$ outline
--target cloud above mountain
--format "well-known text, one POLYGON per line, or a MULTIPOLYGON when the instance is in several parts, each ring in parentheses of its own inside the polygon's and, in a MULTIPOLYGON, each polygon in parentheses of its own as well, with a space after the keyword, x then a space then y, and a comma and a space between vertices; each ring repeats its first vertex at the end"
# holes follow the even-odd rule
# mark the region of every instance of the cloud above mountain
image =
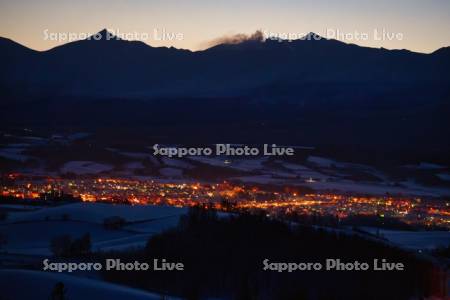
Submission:
POLYGON ((258 41, 263 42, 265 39, 263 32, 260 30, 258 30, 251 34, 245 34, 241 33, 229 35, 225 35, 206 42, 203 44, 201 48, 207 49, 208 48, 216 46, 222 44, 237 44, 248 41, 258 41))

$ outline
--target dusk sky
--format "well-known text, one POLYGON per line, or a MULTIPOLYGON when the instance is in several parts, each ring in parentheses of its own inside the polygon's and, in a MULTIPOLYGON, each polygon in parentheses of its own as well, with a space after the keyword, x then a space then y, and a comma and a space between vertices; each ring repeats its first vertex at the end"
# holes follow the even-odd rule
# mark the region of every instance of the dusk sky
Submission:
POLYGON ((171 46, 196 50, 206 48, 210 41, 225 35, 241 33, 250 34, 259 29, 266 33, 287 34, 297 35, 313 32, 329 37, 331 32, 339 39, 365 46, 405 49, 421 52, 431 52, 443 46, 450 46, 450 0, 377 0, 348 0, 334 1, 316 0, 240 1, 236 0, 216 1, 197 0, 191 1, 156 0, 107 0, 88 1, 50 0, 18 0, 12 1, 0 0, 0 36, 12 39, 33 49, 45 50, 65 42, 56 40, 45 40, 45 33, 68 33, 83 34, 94 33, 104 28, 118 30, 123 33, 147 33, 149 37, 145 42, 153 46, 171 46), (165 40, 158 40, 164 31, 168 33, 181 34, 182 38, 171 40, 166 36, 165 40), (353 38, 347 40, 341 35, 351 33, 353 38), (396 38, 393 34, 400 34, 401 38, 396 38), (383 30, 390 34, 383 36, 383 30))

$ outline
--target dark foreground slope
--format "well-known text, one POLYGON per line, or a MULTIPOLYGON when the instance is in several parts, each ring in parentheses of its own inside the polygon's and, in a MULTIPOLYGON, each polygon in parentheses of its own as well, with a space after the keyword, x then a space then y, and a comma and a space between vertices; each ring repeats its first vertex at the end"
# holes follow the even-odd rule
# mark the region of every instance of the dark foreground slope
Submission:
POLYGON ((177 229, 152 237, 145 252, 135 251, 114 254, 124 261, 150 261, 154 258, 164 257, 169 262, 184 262, 185 270, 177 272, 103 272, 106 279, 156 291, 178 295, 187 299, 205 299, 210 298, 247 299, 409 299, 439 295, 438 267, 423 259, 395 248, 354 236, 301 227, 290 230, 286 224, 265 218, 246 215, 221 219, 211 212, 193 209, 177 229), (374 271, 372 267, 366 271, 324 271, 326 259, 340 258, 342 262, 371 262, 378 258, 404 263, 406 267, 404 271, 374 271), (283 272, 266 270, 264 262, 267 258, 266 263, 294 262, 299 263, 319 263, 324 264, 323 270, 283 272))

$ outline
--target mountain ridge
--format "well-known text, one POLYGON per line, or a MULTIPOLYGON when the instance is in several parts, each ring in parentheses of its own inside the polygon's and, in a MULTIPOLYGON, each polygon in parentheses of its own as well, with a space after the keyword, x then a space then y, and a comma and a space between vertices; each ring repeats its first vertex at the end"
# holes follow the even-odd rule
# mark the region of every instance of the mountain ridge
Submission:
POLYGON ((450 57, 448 48, 429 54, 362 47, 333 40, 280 42, 272 40, 218 46, 202 51, 194 52, 169 48, 154 48, 141 42, 117 41, 99 42, 94 40, 73 42, 50 51, 40 52, 29 51, 12 42, 0 42, 0 117, 3 126, 44 127, 54 130, 65 126, 73 130, 78 127, 81 132, 91 132, 101 128, 111 128, 113 133, 127 128, 131 134, 145 130, 150 135, 166 137, 167 141, 177 143, 184 139, 205 143, 253 143, 308 144, 362 156, 369 152, 376 158, 381 153, 387 157, 391 151, 396 158, 421 153, 426 157, 441 157, 448 160, 449 143, 450 87, 450 57))
MULTIPOLYGON (((212 46, 205 49, 193 51, 188 49, 178 48, 171 46, 164 46, 156 47, 141 41, 135 40, 128 40, 120 38, 106 28, 105 28, 87 38, 68 42, 45 50, 36 50, 30 47, 28 47, 10 38, 0 36, 0 47, 3 47, 2 40, 6 40, 36 52, 41 53, 49 51, 56 48, 65 46, 69 44, 84 41, 103 41, 105 36, 110 36, 109 41, 119 41, 135 43, 136 42, 142 43, 151 48, 160 48, 173 49, 192 52, 193 53, 206 51, 217 46, 226 45, 238 45, 246 42, 249 40, 245 40, 238 43, 224 43, 212 46), (93 37, 98 35, 102 37, 98 40, 93 37)), ((300 41, 311 41, 315 40, 326 41, 330 41, 352 46, 364 48, 391 51, 406 51, 419 54, 430 55, 439 52, 443 50, 450 49, 450 45, 441 47, 429 53, 419 52, 407 49, 390 49, 364 46, 353 43, 347 43, 339 40, 326 38, 314 32, 310 32, 304 36, 294 40, 284 39, 274 39, 252 40, 249 41, 253 42, 264 43, 268 41, 272 41, 280 43, 294 43, 300 41)))
MULTIPOLYGON (((0 85, 9 95, 21 97, 64 96, 105 97, 138 97, 142 98, 165 97, 213 97, 249 95, 255 97, 264 90, 264 97, 277 97, 276 91, 270 88, 274 86, 281 87, 283 97, 294 99, 306 97, 301 90, 295 91, 294 87, 309 84, 340 84, 372 87, 384 85, 398 86, 428 83, 448 84, 450 76, 450 52, 444 48, 430 54, 424 54, 403 50, 389 50, 358 46, 331 39, 324 39, 311 32, 302 39, 290 41, 263 40, 257 36, 238 43, 222 44, 200 51, 194 51, 163 47, 153 47, 141 41, 130 41, 117 38, 104 28, 89 39, 67 43, 42 52, 31 50, 11 40, 0 40, 0 58, 4 67, 0 70, 0 85)), ((311 98, 318 97, 318 90, 311 98)))

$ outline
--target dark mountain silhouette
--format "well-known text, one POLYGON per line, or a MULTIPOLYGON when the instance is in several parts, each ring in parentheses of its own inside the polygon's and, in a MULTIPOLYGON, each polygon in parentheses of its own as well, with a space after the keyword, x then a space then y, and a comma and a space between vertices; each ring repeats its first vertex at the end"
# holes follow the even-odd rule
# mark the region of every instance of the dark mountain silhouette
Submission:
MULTIPOLYGON (((122 40, 103 30, 88 40, 76 41, 41 52, 33 51, 3 38, 0 43, 0 52, 4 66, 1 70, 1 84, 11 89, 18 88, 18 92, 25 92, 29 96, 56 96, 137 97, 141 98, 163 96, 202 96, 247 95, 271 85, 282 85, 289 89, 293 86, 322 83, 362 85, 407 84, 448 82, 449 59, 448 50, 442 49, 428 55, 401 50, 391 50, 368 48, 343 43, 335 40, 319 39, 312 33, 302 39, 292 41, 258 40, 251 40, 236 44, 222 44, 203 51, 195 52, 164 47, 154 48, 142 42, 122 40)), ((293 98, 299 94, 292 93, 293 98)))
POLYGON ((198 52, 162 47, 152 47, 142 42, 117 39, 104 30, 97 34, 102 37, 73 42, 42 52, 34 51, 6 39, 0 39, 0 118, 4 126, 34 126, 75 129, 79 127, 88 131, 101 127, 116 132, 118 128, 132 132, 150 132, 154 136, 165 137, 165 142, 216 142, 265 143, 270 142, 322 146, 332 154, 343 153, 351 158, 359 156, 369 160, 393 157, 421 159, 433 158, 449 163, 450 136, 450 48, 442 48, 430 54, 417 53, 406 50, 393 50, 369 48, 321 38, 312 33, 302 39, 292 41, 248 39, 238 43, 222 44, 198 52))

